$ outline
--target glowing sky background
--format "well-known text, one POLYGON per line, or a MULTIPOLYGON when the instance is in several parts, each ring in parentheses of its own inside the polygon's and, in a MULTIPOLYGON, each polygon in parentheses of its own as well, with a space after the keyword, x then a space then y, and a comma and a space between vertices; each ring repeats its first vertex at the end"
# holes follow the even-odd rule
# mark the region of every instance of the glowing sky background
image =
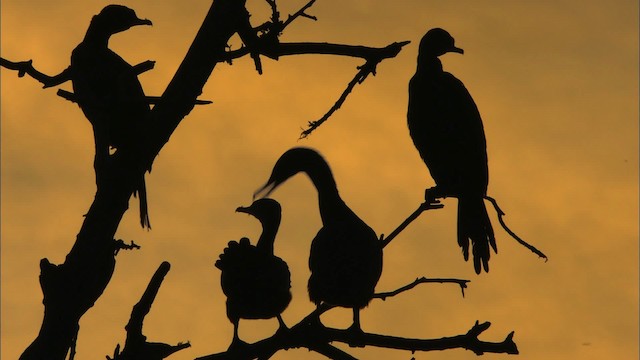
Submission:
MULTIPOLYGON (((464 299, 456 285, 425 285, 386 301, 375 301, 361 314, 364 331, 419 338, 437 338, 465 333, 477 319, 494 324, 481 338, 500 342, 512 329, 521 354, 517 359, 638 359, 638 2, 633 0, 485 1, 374 1, 319 0, 309 12, 320 20, 299 19, 283 34, 282 41, 322 41, 374 46, 412 40, 396 58, 382 62, 375 77, 358 86, 342 108, 307 140, 297 140, 301 128, 322 115, 332 105, 363 61, 358 59, 308 55, 263 61, 264 75, 258 76, 249 58, 217 66, 200 97, 215 104, 197 107, 181 124, 155 162, 147 181, 152 231, 143 231, 138 224, 137 200, 133 200, 116 236, 142 245, 142 250, 118 254, 116 272, 102 297, 81 320, 77 359, 102 358, 124 341, 127 318, 159 264, 165 260, 173 264, 143 328, 150 341, 174 342, 190 340, 193 345, 168 359, 189 359, 225 350, 233 335, 214 262, 229 240, 259 237, 259 223, 248 215, 233 213, 237 206, 250 204, 253 191, 265 182, 278 155, 295 145, 317 148, 330 163, 344 201, 378 233, 389 233, 422 202, 424 189, 434 184, 411 142, 406 125, 407 83, 414 72, 418 41, 430 27, 448 29, 466 53, 444 55, 444 67, 466 83, 483 116, 488 144, 490 177, 489 194, 498 199, 513 230, 550 256, 547 264, 514 242, 499 226, 492 210, 500 254, 492 256, 490 274, 476 276, 471 263, 464 263, 455 239, 455 200, 446 200, 444 209, 425 213, 385 249, 385 269, 377 289, 387 292, 422 276, 471 279, 464 299)), ((38 263, 42 257, 60 264, 70 249, 95 192, 91 127, 77 106, 56 96, 56 88, 43 90, 37 81, 1 70, 1 216, 1 359, 16 359, 38 333, 43 312, 38 263)), ((109 1, 1 1, 1 56, 14 61, 33 59, 35 68, 52 75, 67 67, 72 49, 81 41, 91 18, 109 1)), ((139 1, 120 1, 155 23, 153 27, 133 29, 112 38, 111 47, 131 63, 156 59, 156 68, 140 77, 148 95, 160 95, 177 68, 210 6, 210 1, 139 1)), ((307 260, 310 242, 320 226, 315 189, 305 176, 296 176, 271 195, 283 205, 283 219, 275 250, 292 269, 293 301, 282 317, 292 325, 314 308, 306 296, 307 260)), ((278 325, 276 320, 240 322, 240 336, 249 342, 271 335, 278 325)), ((353 355, 367 358, 410 359, 410 352, 369 349, 348 349, 353 355)), ((477 359, 470 351, 453 350, 436 353, 416 353, 416 359, 477 359)), ((263 1, 248 0, 254 25, 266 20, 268 8, 263 1)), ((323 321, 340 328, 350 325, 350 311, 340 309, 323 321)), ((321 358, 305 349, 278 353, 279 359, 321 358)), ((280 1, 283 15, 296 11, 304 1, 280 1)), ((503 359, 509 355, 485 355, 489 359, 503 359)))

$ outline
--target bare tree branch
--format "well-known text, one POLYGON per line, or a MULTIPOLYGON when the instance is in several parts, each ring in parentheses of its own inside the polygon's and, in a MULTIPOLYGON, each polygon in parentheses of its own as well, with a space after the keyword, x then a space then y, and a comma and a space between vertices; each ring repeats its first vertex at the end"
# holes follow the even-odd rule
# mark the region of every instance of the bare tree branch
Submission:
POLYGON ((71 80, 71 68, 69 67, 62 71, 61 73, 54 76, 50 76, 40 72, 33 67, 32 60, 17 62, 13 62, 0 57, 0 66, 4 67, 11 70, 18 70, 18 77, 24 77, 25 73, 44 85, 44 88, 55 86, 71 80))
MULTIPOLYGON (((370 346, 384 348, 412 351, 430 351, 460 348, 472 351, 479 356, 485 353, 495 353, 518 354, 517 346, 513 341, 513 331, 502 342, 488 342, 477 339, 491 324, 487 322, 481 324, 477 322, 466 334, 436 339, 414 339, 367 333, 361 333, 348 330, 343 330, 324 327, 320 322, 302 322, 295 326, 285 333, 278 333, 271 337, 252 344, 248 344, 242 348, 196 358, 198 360, 254 359, 259 358, 261 354, 294 348, 306 348, 316 351, 319 341, 325 344, 333 342, 339 342, 358 347, 370 346)), ((334 357, 323 351, 318 351, 329 358, 349 359, 353 357, 341 354, 345 357, 334 357)))
MULTIPOLYGON (((308 122, 308 128, 302 131, 300 138, 305 138, 310 135, 313 131, 325 122, 336 111, 340 108, 348 96, 352 91, 356 84, 360 84, 367 78, 369 74, 373 74, 375 77, 377 65, 385 58, 376 57, 367 58, 366 64, 358 67, 359 71, 353 79, 349 83, 347 87, 333 106, 329 110, 329 111, 318 120, 308 122)), ((408 41, 401 43, 395 43, 389 46, 394 46, 399 53, 401 47, 409 43, 408 41)))
POLYGON ((380 241, 382 241, 382 248, 386 247, 390 242, 412 222, 426 210, 435 209, 439 209, 445 206, 438 201, 433 201, 429 202, 424 202, 395 229, 390 235, 385 238, 383 234, 381 234, 380 241))
MULTIPOLYGON (((71 92, 62 89, 58 89, 57 95, 71 102, 75 103, 79 102, 75 94, 71 92)), ((145 98, 148 104, 153 105, 157 104, 160 100, 160 97, 156 96, 146 96, 145 98)), ((214 103, 208 100, 196 100, 194 105, 206 105, 214 103)))
POLYGON ((489 196, 484 196, 484 198, 492 203, 498 215, 499 222, 505 231, 520 244, 522 245, 540 257, 548 261, 547 257, 544 253, 528 243, 515 234, 512 230, 509 229, 503 219, 503 217, 505 214, 498 205, 497 201, 493 198, 489 196))
POLYGON ((170 264, 165 261, 159 267, 153 276, 147 288, 143 294, 140 300, 133 308, 130 319, 125 328, 127 333, 124 349, 120 352, 120 345, 118 344, 115 349, 113 358, 107 357, 107 359, 114 360, 136 360, 140 359, 151 360, 161 360, 180 350, 190 347, 189 342, 172 345, 162 343, 148 342, 142 332, 143 323, 144 319, 149 312, 161 285, 166 275, 170 269, 170 264))
POLYGON ((430 278, 423 277, 415 279, 415 281, 409 284, 390 292, 378 293, 374 294, 374 298, 380 299, 384 301, 389 297, 392 297, 401 293, 412 289, 416 286, 420 284, 427 283, 455 283, 459 285, 461 289, 463 298, 465 294, 463 289, 467 288, 467 284, 470 280, 455 279, 449 278, 430 278))
MULTIPOLYGON (((73 80, 73 70, 71 66, 68 67, 59 74, 52 76, 47 75, 37 70, 33 66, 33 61, 31 60, 17 62, 13 62, 0 57, 0 66, 12 70, 18 71, 18 76, 23 78, 25 74, 40 82, 44 85, 43 88, 47 88, 59 85, 67 81, 73 80)), ((155 61, 148 60, 134 66, 134 69, 138 75, 149 70, 153 69, 155 65, 155 61)))

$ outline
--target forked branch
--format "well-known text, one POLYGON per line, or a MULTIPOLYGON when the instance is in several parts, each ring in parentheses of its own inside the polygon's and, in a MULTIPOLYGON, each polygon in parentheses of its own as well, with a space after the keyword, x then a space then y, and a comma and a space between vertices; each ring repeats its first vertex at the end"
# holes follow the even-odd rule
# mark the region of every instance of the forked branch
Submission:
POLYGON ((165 261, 159 267, 153 276, 147 288, 139 301, 133 308, 130 319, 125 328, 127 333, 124 349, 120 353, 120 345, 118 344, 115 349, 113 358, 107 357, 110 360, 135 360, 139 359, 152 360, 161 360, 180 350, 190 347, 189 342, 172 345, 154 342, 148 342, 146 336, 143 335, 142 330, 144 319, 149 312, 161 285, 166 275, 170 269, 170 264, 165 261))

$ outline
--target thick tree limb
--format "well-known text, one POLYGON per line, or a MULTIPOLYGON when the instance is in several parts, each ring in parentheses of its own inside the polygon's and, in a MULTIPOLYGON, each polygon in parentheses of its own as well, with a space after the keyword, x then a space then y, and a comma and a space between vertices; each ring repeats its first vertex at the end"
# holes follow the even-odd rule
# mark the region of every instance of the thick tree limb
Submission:
POLYGON ((118 344, 115 349, 113 358, 107 357, 110 360, 136 360, 140 359, 151 360, 161 360, 180 350, 190 347, 189 342, 172 345, 161 343, 156 343, 148 342, 142 332, 143 323, 144 319, 149 312, 161 285, 170 268, 169 262, 163 262, 156 271, 140 300, 133 308, 130 319, 125 328, 127 333, 124 349, 120 352, 120 345, 118 344))
MULTIPOLYGON (((488 321, 481 324, 477 322, 466 334, 436 339, 414 339, 367 333, 360 333, 349 330, 327 328, 318 322, 301 322, 283 335, 282 333, 242 348, 197 358, 197 360, 255 359, 270 351, 285 350, 293 348, 300 348, 317 349, 319 342, 326 344, 333 342, 339 342, 357 347, 371 346, 376 347, 412 351, 426 351, 443 350, 459 348, 470 350, 479 355, 490 353, 518 354, 517 346, 513 341, 513 331, 502 342, 491 342, 483 341, 477 338, 492 325, 488 321)), ((348 354, 341 357, 334 357, 321 351, 326 356, 333 358, 352 358, 348 354)))
MULTIPOLYGON (((96 171, 98 187, 94 200, 86 215, 74 245, 62 265, 53 265, 46 259, 42 259, 40 281, 44 296, 44 317, 39 334, 21 356, 20 360, 64 360, 78 327, 78 323, 83 314, 90 309, 103 292, 110 280, 114 270, 116 246, 113 239, 122 217, 128 208, 128 203, 135 187, 135 181, 140 178, 141 167, 126 165, 137 163, 129 158, 134 155, 125 151, 118 151, 109 162, 101 162, 97 156, 96 171)), ((158 103, 152 110, 153 119, 149 119, 148 146, 146 154, 149 169, 153 160, 184 116, 189 113, 215 65, 210 59, 223 52, 229 39, 236 31, 239 22, 248 16, 242 0, 215 0, 210 9, 195 40, 176 74, 158 103)), ((41 76, 23 64, 24 72, 34 76, 41 76)))

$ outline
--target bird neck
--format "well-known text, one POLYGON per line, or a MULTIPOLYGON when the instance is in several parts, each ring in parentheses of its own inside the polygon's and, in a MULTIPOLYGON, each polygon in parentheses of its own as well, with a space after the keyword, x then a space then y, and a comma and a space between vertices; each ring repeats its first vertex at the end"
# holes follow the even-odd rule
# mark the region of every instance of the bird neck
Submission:
POLYGON ((108 31, 106 31, 100 22, 94 17, 91 22, 85 36, 83 42, 92 44, 96 46, 107 48, 110 37, 112 34, 108 31))
POLYGON ((263 229, 262 233, 256 245, 257 248, 269 254, 273 254, 274 250, 274 242, 279 228, 280 222, 280 218, 276 219, 270 219, 270 221, 261 221, 263 229))
POLYGON ((442 63, 437 56, 429 55, 424 55, 420 54, 418 58, 417 67, 417 73, 431 74, 436 73, 442 73, 443 71, 442 63))
POLYGON ((340 196, 337 187, 337 185, 329 167, 325 162, 307 171, 307 173, 314 185, 318 193, 319 211, 323 224, 331 223, 335 219, 339 219, 343 217, 345 211, 350 211, 340 196))

